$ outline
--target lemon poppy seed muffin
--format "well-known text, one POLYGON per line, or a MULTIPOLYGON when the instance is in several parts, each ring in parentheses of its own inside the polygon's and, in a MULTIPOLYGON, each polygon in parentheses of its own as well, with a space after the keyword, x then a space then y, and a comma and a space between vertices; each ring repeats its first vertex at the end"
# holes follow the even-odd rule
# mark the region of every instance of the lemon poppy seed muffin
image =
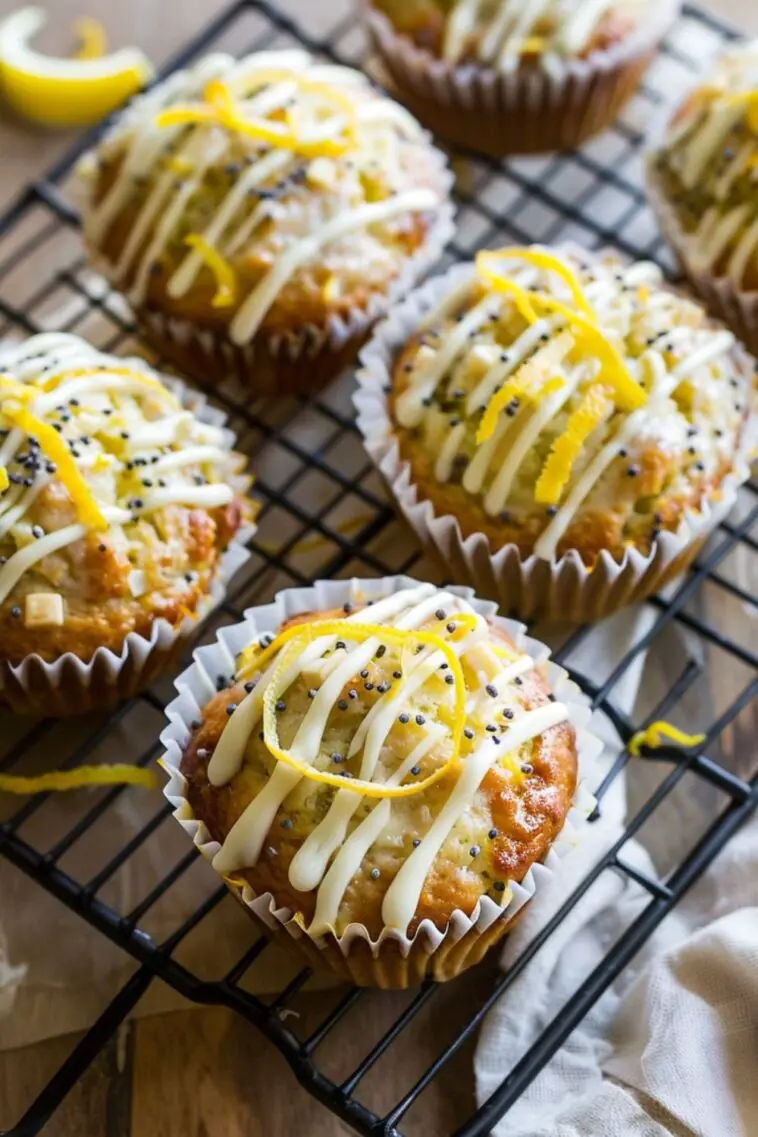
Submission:
POLYGON ((758 40, 727 52, 704 82, 689 93, 671 119, 662 141, 648 155, 648 183, 662 226, 692 284, 716 314, 728 322, 754 353, 758 348, 758 40))
POLYGON ((430 288, 424 302, 407 301, 404 334, 383 335, 365 352, 358 424, 413 524, 462 575, 480 568, 492 593, 503 578, 521 571, 520 607, 552 610, 553 615, 588 617, 581 604, 583 580, 601 607, 643 595, 692 558, 706 522, 733 499, 735 482, 743 479, 753 368, 727 329, 713 324, 700 307, 665 287, 659 269, 650 263, 624 264, 615 257, 536 247, 479 254, 476 267, 463 267, 430 288), (564 567, 571 574, 573 594, 558 579, 564 567), (534 569, 538 585, 525 578, 534 569))
POLYGON ((366 0, 365 13, 370 39, 402 100, 436 133, 463 146, 495 155, 573 148, 613 122, 636 87, 659 42, 678 10, 677 0, 581 0, 572 4, 551 0, 366 0))
MULTIPOLYGON (((198 720, 189 723, 170 765, 182 781, 182 822, 204 826, 203 850, 233 889, 248 899, 271 897, 271 910, 306 933, 295 942, 358 981, 402 986, 428 972, 444 979, 473 962, 506 930, 515 882, 523 882, 533 865, 545 859, 565 824, 577 790, 578 755, 576 694, 555 693, 547 680, 546 649, 524 640, 521 627, 483 615, 461 595, 407 580, 376 601, 294 615, 269 632, 240 627, 233 675, 208 677, 227 686, 199 706, 198 720)), ((183 689, 196 692, 200 653, 194 676, 182 680, 183 689)))
POLYGON ((148 338, 175 363, 206 382, 233 372, 257 392, 312 389, 350 359, 374 320, 437 257, 451 232, 450 179, 442 158, 407 111, 377 93, 358 71, 316 62, 302 51, 256 53, 239 60, 219 54, 204 58, 190 70, 178 72, 133 103, 80 168, 85 198, 83 209, 85 241, 96 264, 129 299, 148 338))
POLYGON ((254 510, 246 495, 245 459, 231 449, 233 437, 182 390, 183 402, 142 359, 119 359, 100 352, 71 334, 44 334, 0 351, 0 652, 5 697, 20 709, 29 709, 44 694, 51 667, 65 660, 72 686, 64 684, 43 710, 72 713, 123 696, 127 688, 152 676, 182 629, 207 611, 213 591, 221 587, 224 554, 254 510), (107 688, 94 690, 94 677, 84 670, 99 653, 107 688), (128 660, 130 636, 142 637, 139 659, 128 660), (120 677, 116 659, 122 659, 127 674, 120 677))

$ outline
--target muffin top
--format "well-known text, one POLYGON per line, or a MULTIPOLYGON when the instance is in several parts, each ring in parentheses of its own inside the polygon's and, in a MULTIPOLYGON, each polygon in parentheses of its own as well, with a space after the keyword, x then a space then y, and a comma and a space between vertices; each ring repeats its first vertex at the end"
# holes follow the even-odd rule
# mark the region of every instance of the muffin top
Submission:
POLYGON ((423 583, 395 593, 365 607, 348 604, 340 611, 303 614, 272 635, 258 635, 238 658, 235 678, 217 677, 223 689, 202 709, 202 720, 194 725, 181 765, 190 806, 221 846, 213 864, 222 874, 247 881, 258 895, 271 891, 278 906, 290 907, 314 936, 359 922, 375 939, 386 926, 411 934, 424 918, 443 929, 456 909, 471 914, 482 896, 502 905, 509 901, 507 880, 521 880, 532 864, 544 856, 563 824, 577 784, 577 752, 568 708, 550 693, 540 664, 460 598, 423 583))
POLYGON ((250 342, 260 327, 272 335, 326 322, 366 305, 373 294, 383 293, 424 240, 447 193, 448 177, 441 159, 408 111, 374 91, 364 75, 347 68, 317 63, 301 51, 256 53, 237 60, 222 54, 212 54, 136 99, 96 149, 79 164, 87 199, 83 208, 85 238, 100 267, 127 292, 132 302, 228 329, 233 342, 250 342))
POLYGON ((512 70, 524 63, 540 63, 547 68, 558 59, 579 58, 613 47, 634 32, 654 10, 653 0, 576 0, 572 4, 561 0, 371 0, 373 6, 386 14, 397 29, 422 47, 453 64, 478 63, 503 71, 512 70))
POLYGON ((119 650, 128 632, 149 634, 152 621, 160 615, 175 625, 194 612, 208 591, 220 555, 252 507, 245 499, 244 457, 230 450, 234 437, 224 428, 198 419, 142 360, 105 355, 74 335, 42 334, 0 351, 0 655, 14 663, 35 651, 48 661, 69 650, 86 660, 100 645, 119 650))
POLYGON ((705 82, 693 90, 672 118, 664 142, 650 156, 650 170, 663 189, 687 238, 683 253, 692 272, 731 276, 737 285, 753 289, 758 287, 758 40, 725 54, 705 82))
POLYGON ((730 332, 710 322, 702 308, 665 287, 659 269, 651 263, 624 264, 612 255, 585 255, 571 248, 555 252, 537 246, 480 253, 476 265, 457 270, 441 304, 428 314, 395 360, 389 406, 403 459, 410 464, 414 483, 440 514, 455 514, 464 535, 483 531, 496 549, 511 543, 548 561, 574 548, 588 565, 605 549, 618 560, 631 545, 646 553, 661 530, 676 530, 685 513, 717 498, 723 478, 734 469, 747 418, 753 370, 730 332))

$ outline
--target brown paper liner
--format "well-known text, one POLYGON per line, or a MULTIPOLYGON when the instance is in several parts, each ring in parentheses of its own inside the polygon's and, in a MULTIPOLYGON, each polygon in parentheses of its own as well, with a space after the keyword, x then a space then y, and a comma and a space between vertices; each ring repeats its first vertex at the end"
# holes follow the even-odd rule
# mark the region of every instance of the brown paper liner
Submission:
POLYGON ((229 378, 234 378, 243 388, 251 389, 256 396, 311 394, 322 388, 352 362, 370 335, 371 326, 366 326, 339 345, 325 336, 320 343, 314 338, 309 349, 307 342, 303 351, 293 356, 263 339, 242 347, 234 344, 221 332, 197 328, 187 321, 180 321, 153 310, 137 310, 136 318, 142 336, 164 361, 168 361, 179 370, 207 386, 219 385, 229 378))
POLYGON ((398 34, 387 17, 365 1, 362 9, 369 42, 390 78, 394 92, 424 124, 441 137, 463 148, 479 151, 496 158, 510 155, 573 149, 612 124, 637 87, 678 9, 677 0, 661 0, 655 20, 611 49, 595 52, 586 59, 566 60, 561 73, 550 74, 537 65, 504 75, 488 67, 469 64, 454 66, 416 46, 406 37, 398 34))

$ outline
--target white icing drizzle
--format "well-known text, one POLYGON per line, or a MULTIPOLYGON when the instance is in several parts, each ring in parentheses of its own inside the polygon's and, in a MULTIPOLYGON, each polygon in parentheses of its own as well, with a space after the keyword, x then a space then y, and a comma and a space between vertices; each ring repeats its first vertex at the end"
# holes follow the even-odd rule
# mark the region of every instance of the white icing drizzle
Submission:
MULTIPOLYGON (((268 217, 283 244, 273 246, 272 265, 230 313, 230 336, 238 345, 250 342, 284 286, 326 246, 358 231, 370 236, 373 227, 434 210, 441 202, 439 191, 419 187, 399 163, 398 140, 423 140, 420 126, 404 108, 374 94, 362 74, 347 68, 314 63, 305 52, 260 52, 237 61, 226 55, 211 56, 139 98, 108 135, 99 154, 109 155, 115 142, 125 141, 108 192, 85 214, 85 232, 90 244, 99 249, 141 180, 151 181, 112 272, 117 281, 132 280, 128 295, 135 305, 144 300, 153 267, 160 262, 170 244, 181 236, 180 227, 194 197, 203 190, 208 172, 238 169, 199 236, 224 257, 242 257, 262 221, 268 217), (296 149, 277 148, 216 121, 202 121, 208 80, 222 80, 235 99, 240 118, 260 121, 284 107, 302 145, 332 141, 351 125, 356 134, 346 153, 328 161, 341 178, 359 156, 362 166, 381 168, 390 179, 390 196, 383 200, 355 202, 362 192, 357 178, 347 178, 331 218, 321 204, 331 209, 329 195, 309 187, 314 200, 297 227, 276 201, 251 201, 251 197, 292 174, 299 164, 308 176, 296 149), (160 111, 187 104, 199 108, 199 118, 190 124, 161 127, 155 123, 160 111), (355 102, 350 116, 338 101, 325 118, 322 113, 329 102, 323 84, 355 102), (179 144, 168 166, 153 176, 153 168, 164 162, 165 147, 179 144), (244 146, 249 164, 239 161, 238 147, 244 146), (256 90, 256 75, 268 85, 256 90)), ((201 250, 189 250, 167 281, 167 293, 179 299, 191 289, 205 261, 201 250)), ((97 180, 97 160, 89 154, 81 164, 82 176, 93 185, 97 180)), ((381 257, 400 256, 384 249, 381 257)))
POLYGON ((458 453, 466 434, 466 424, 460 421, 457 426, 453 427, 449 432, 444 442, 437 459, 434 470, 436 479, 440 482, 446 482, 452 474, 455 458, 458 453))
MULTIPOLYGON (((419 328, 420 346, 405 352, 395 413, 399 424, 423 435, 413 443, 426 449, 437 482, 459 481, 465 491, 479 498, 488 516, 514 520, 540 510, 533 490, 556 438, 583 397, 597 383, 609 384, 602 356, 593 355, 592 339, 583 338, 558 312, 525 327, 509 294, 490 292, 472 276, 456 291, 454 305, 447 298, 419 328), (489 436, 477 442, 483 410, 510 380, 518 402, 502 405, 489 436), (524 370, 525 397, 520 394, 521 366, 524 370)), ((706 324, 704 313, 661 286, 661 271, 649 262, 627 266, 598 258, 580 268, 577 253, 564 256, 566 265, 580 280, 585 297, 604 336, 615 344, 632 379, 648 384, 649 402, 630 414, 613 405, 600 412, 564 471, 559 497, 535 543, 535 553, 549 561, 581 508, 613 509, 610 466, 625 450, 640 450, 648 438, 664 450, 694 455, 701 469, 716 473, 733 454, 735 438, 741 429, 741 411, 728 384, 749 389, 748 372, 733 358, 734 335, 706 324), (672 399, 674 391, 686 377, 696 386, 699 395, 686 415, 672 399)), ((535 287, 572 306, 568 288, 557 272, 514 257, 511 279, 523 288, 535 287)), ((748 228, 734 265, 737 273, 758 241, 758 223, 748 228)), ((692 487, 684 471, 676 474, 683 493, 692 487)), ((709 244, 710 249, 729 243, 728 231, 709 244)), ((633 453, 623 474, 636 475, 633 453)), ((724 224, 716 212, 704 225, 724 224)))
MULTIPOLYGON (((5 601, 22 576, 26 572, 46 556, 61 549, 85 536, 87 531, 84 525, 71 525, 50 533, 15 552, 0 569, 0 604, 5 601)), ((106 519, 110 524, 122 524, 130 519, 129 513, 122 510, 105 508, 103 512, 106 519)))
POLYGON ((480 0, 457 0, 447 18, 442 54, 447 61, 455 63, 465 57, 473 38, 477 36, 474 46, 475 57, 481 62, 506 71, 514 70, 519 64, 524 50, 537 53, 544 65, 549 62, 551 55, 571 56, 580 54, 586 49, 603 18, 611 11, 617 9, 631 14, 651 6, 649 0, 578 0, 570 5, 558 0, 502 0, 499 4, 489 5, 490 15, 480 0), (551 30, 539 31, 541 24, 551 30))
POLYGON ((507 360, 500 359, 485 375, 481 381, 468 396, 466 404, 466 414, 472 414, 479 407, 490 399, 498 386, 512 374, 537 347, 542 336, 548 332, 555 326, 556 322, 548 320, 540 320, 528 327, 507 350, 507 360))
POLYGON ((406 213, 423 212, 433 209, 439 202, 438 195, 431 189, 410 190, 387 201, 365 204, 343 214, 329 222, 317 233, 303 239, 284 254, 255 287, 236 314, 230 326, 231 337, 236 344, 248 343, 254 336, 269 309, 284 286, 301 266, 311 261, 324 246, 352 232, 406 213))
MULTIPOLYGON (((274 671, 275 661, 261 677, 254 688, 239 705, 217 744, 208 766, 208 779, 212 785, 219 786, 226 784, 234 777, 241 767, 247 742, 253 729, 261 717, 264 691, 274 671)), ((418 605, 422 600, 435 592, 432 585, 420 585, 416 590, 396 593, 372 606, 370 614, 372 622, 377 623, 393 619, 406 608, 418 605)), ((323 636, 316 640, 285 673, 291 682, 336 642, 337 636, 323 636)), ((362 622, 366 615, 356 613, 347 618, 353 622, 362 622)))
POLYGON ((417 426, 424 414, 424 399, 429 397, 435 390, 443 374, 453 363, 458 354, 463 350, 472 334, 477 332, 490 317, 490 313, 499 309, 498 302, 491 297, 486 297, 471 309, 450 333, 445 342, 432 359, 424 364, 412 377, 410 384, 397 401, 397 416, 402 425, 409 427, 417 426))
POLYGON ((706 271, 714 266, 745 222, 751 210, 750 204, 741 204, 723 215, 715 205, 705 215, 700 225, 694 234, 688 252, 688 259, 693 269, 699 272, 706 271))
POLYGON ((502 739, 502 746, 486 738, 463 765, 461 775, 455 787, 418 847, 406 859, 385 895, 382 908, 382 918, 387 927, 405 930, 413 917, 427 875, 445 839, 461 814, 465 811, 488 771, 503 755, 516 749, 567 719, 568 713, 566 705, 556 702, 524 714, 509 729, 502 739))
MULTIPOLYGON (((349 821, 362 800, 359 794, 340 790, 334 803, 345 794, 344 823, 340 817, 340 840, 334 840, 334 835, 327 830, 327 840, 315 845, 311 852, 314 872, 307 879, 311 889, 318 886, 316 909, 308 933, 318 937, 336 924, 340 905, 348 885, 359 869, 363 859, 389 823, 392 809, 390 800, 380 801, 366 818, 346 837, 349 821), (336 855, 329 865, 329 858, 336 849, 336 855)), ((446 734, 445 727, 433 725, 400 766, 387 780, 388 785, 399 785, 414 766, 421 761, 446 734)), ((300 853, 317 833, 318 829, 304 843, 300 853)))
MULTIPOLYGON (((119 358, 99 352, 77 336, 49 332, 0 349, 0 372, 10 381, 33 393, 24 406, 44 426, 53 425, 75 462, 84 486, 69 493, 77 510, 83 503, 79 496, 85 493, 107 522, 99 540, 106 540, 109 534, 123 538, 122 526, 173 503, 210 509, 228 504, 235 494, 228 481, 240 464, 228 451, 228 438, 219 428, 198 423, 190 411, 171 412, 180 406, 176 397, 143 360, 119 358), (162 416, 150 423, 144 415, 157 412, 162 416)), ((8 598, 22 576, 49 555, 88 536, 88 525, 70 522, 49 531, 27 520, 41 496, 61 476, 42 443, 14 426, 0 444, 0 467, 8 468, 11 485, 0 497, 0 536, 6 553, 0 571, 0 604, 8 598), (18 548, 8 549, 9 540, 18 548)), ((11 386, 1 392, 9 413, 15 389, 11 386)), ((0 400, 0 427, 7 422, 0 400)), ((44 520, 49 510, 45 504, 39 516, 44 520)))
MULTIPOLYGON (((223 873, 244 865, 254 865, 258 860, 266 835, 281 804, 303 776, 279 763, 269 782, 250 804, 232 828, 213 862, 214 868, 223 873)), ((357 645, 327 678, 309 707, 290 748, 311 763, 318 753, 326 723, 339 693, 350 678, 368 664, 379 646, 379 640, 373 637, 357 645)), ((263 694, 271 682, 273 664, 259 681, 255 689, 233 714, 209 763, 208 777, 217 785, 225 783, 241 763, 250 734, 262 711, 263 694), (215 761, 227 734, 231 737, 219 760, 215 761), (247 712, 238 719, 249 702, 247 712)), ((280 693, 288 688, 307 663, 335 644, 337 636, 318 638, 282 676, 279 686, 280 693)), ((371 608, 371 623, 380 623, 403 611, 415 594, 400 592, 371 608)), ((406 629, 417 626, 429 617, 428 606, 421 598, 405 617, 399 616, 394 625, 406 629)), ((359 613, 349 620, 360 623, 359 613)), ((435 591, 426 585, 424 595, 435 591)))
POLYGON ((485 510, 492 516, 499 514, 503 509, 507 500, 514 480, 524 459, 536 441, 543 429, 555 416, 573 393, 586 369, 583 363, 571 371, 562 387, 546 398, 533 412, 510 447, 509 451, 484 499, 485 510))
POLYGON ((713 271, 725 253, 730 252, 725 272, 740 287, 751 262, 755 266, 756 242, 754 224, 758 219, 755 202, 755 157, 757 147, 753 117, 758 95, 758 41, 752 41, 724 54, 702 87, 693 92, 688 103, 669 126, 666 139, 656 156, 679 180, 684 190, 704 195, 706 204, 696 202, 700 221, 689 234, 684 253, 692 270, 699 273, 713 271), (747 178, 747 187, 735 193, 736 182, 747 178))
MULTIPOLYGON (((294 890, 316 893, 315 915, 309 931, 314 937, 335 926, 344 894, 369 850, 382 836, 392 816, 392 801, 384 799, 350 829, 365 796, 347 784, 335 793, 323 818, 307 836, 290 863, 288 877, 294 890)), ((508 709, 509 722, 500 744, 486 740, 461 762, 461 773, 423 837, 387 891, 383 913, 389 927, 407 927, 416 908, 427 872, 458 818, 471 803, 489 767, 568 717, 565 706, 555 701, 534 712, 508 709)), ((362 753, 358 778, 374 781, 399 714, 426 684, 446 673, 443 653, 429 646, 404 661, 402 681, 383 692, 363 717, 348 746, 346 759, 362 753)), ((275 689, 271 689, 275 658, 229 718, 209 763, 208 776, 214 786, 224 785, 241 770, 250 737, 257 728, 264 696, 279 699, 299 675, 308 676, 315 661, 336 646, 336 635, 319 636, 286 669, 275 689)), ((493 650, 485 622, 479 616, 472 630, 449 646, 478 678, 468 688, 467 715, 480 724, 513 702, 511 685, 536 665, 529 655, 506 653, 505 659, 493 650)), ((301 779, 299 772, 277 762, 271 775, 231 828, 214 859, 214 867, 225 875, 256 864, 280 808, 301 779)), ((288 749, 305 763, 318 762, 329 717, 344 686, 374 657, 381 643, 378 635, 351 645, 348 631, 343 634, 344 648, 333 651, 339 662, 312 696, 288 749)), ((424 626, 440 610, 449 619, 458 612, 473 613, 467 602, 427 585, 399 592, 349 616, 347 622, 382 624, 409 631, 424 626)), ((449 727, 432 719, 415 745, 386 777, 387 785, 400 785, 409 774, 418 773, 418 764, 449 739, 449 727)))

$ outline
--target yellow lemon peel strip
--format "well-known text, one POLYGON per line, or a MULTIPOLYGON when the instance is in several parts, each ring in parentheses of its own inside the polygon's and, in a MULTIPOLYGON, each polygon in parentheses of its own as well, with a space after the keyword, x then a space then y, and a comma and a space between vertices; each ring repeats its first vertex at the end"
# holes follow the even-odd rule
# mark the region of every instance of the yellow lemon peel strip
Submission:
POLYGON ((477 432, 476 442, 479 446, 494 433, 501 411, 516 397, 524 396, 535 402, 562 386, 564 381, 557 377, 545 380, 545 370, 555 366, 561 361, 573 345, 573 339, 569 333, 562 332, 537 352, 521 366, 491 398, 488 403, 477 432))
POLYGON ((0 492, 3 492, 7 490, 10 484, 8 472, 6 467, 0 467, 0 492))
POLYGON ((459 758, 465 715, 466 686, 462 669, 459 659, 446 640, 432 632, 399 630, 378 625, 352 623, 344 619, 297 626, 288 630, 298 634, 288 637, 287 647, 280 657, 263 698, 263 732, 265 746, 278 760, 311 780, 375 798, 394 798, 407 797, 421 792, 441 779, 459 758), (315 637, 337 634, 360 641, 374 637, 402 646, 409 641, 429 646, 443 654, 454 680, 455 724, 452 734, 453 747, 450 757, 428 777, 410 785, 390 786, 318 770, 279 746, 275 704, 280 695, 276 684, 291 662, 315 637))
POLYGON ((62 792, 92 786, 115 785, 133 785, 152 789, 158 787, 158 778, 154 771, 123 764, 81 766, 69 771, 54 771, 39 775, 29 776, 0 774, 0 792, 27 795, 46 792, 62 792))
POLYGON ((72 58, 85 60, 100 58, 106 54, 107 48, 107 36, 103 25, 96 19, 89 17, 82 17, 74 24, 74 30, 81 44, 72 58))
MULTIPOLYGON (((255 672, 261 672, 271 659, 291 640, 314 629, 311 640, 323 635, 338 635, 349 641, 351 628, 373 627, 373 635, 381 636, 387 631, 393 631, 382 625, 356 624, 346 620, 322 620, 294 624, 280 632, 272 642, 265 648, 256 643, 251 644, 238 655, 236 677, 238 681, 248 678, 255 672)), ((477 624, 477 617, 468 613, 453 613, 446 622, 456 622, 456 631, 449 637, 454 641, 464 634, 468 634, 477 624)), ((407 644, 407 639, 403 639, 403 644, 407 644)))
MULTIPOLYGON (((205 105, 178 105, 161 112, 155 119, 156 126, 214 124, 278 148, 290 149, 306 157, 342 155, 353 142, 354 127, 351 127, 351 134, 343 138, 303 139, 287 126, 283 126, 266 119, 256 119, 244 117, 227 85, 219 80, 211 80, 206 86, 204 93, 205 105)), ((287 76, 293 79, 297 76, 287 76)))
POLYGON ((80 521, 89 528, 98 531, 107 531, 109 526, 76 463, 67 444, 51 426, 35 416, 25 405, 15 401, 6 403, 3 407, 3 414, 11 425, 21 430, 28 436, 35 437, 44 453, 56 466, 57 476, 66 488, 76 507, 80 521))
POLYGON ((627 744, 627 750, 634 756, 639 756, 642 747, 656 748, 664 744, 664 739, 669 739, 676 744, 685 747, 694 747, 702 743, 705 739, 705 734, 688 734, 664 720, 660 720, 652 723, 646 728, 635 733, 627 744))
POLYGON ((647 401, 647 395, 630 373, 619 350, 604 334, 596 322, 594 316, 572 308, 568 305, 542 292, 529 292, 509 278, 502 275, 493 265, 503 254, 496 252, 477 253, 476 264, 477 270, 485 281, 495 290, 512 296, 519 311, 530 324, 538 319, 536 308, 559 315, 566 321, 575 333, 590 341, 591 350, 597 355, 603 368, 602 380, 612 383, 618 405, 624 410, 635 410, 647 401))
POLYGON ((551 452, 545 462, 535 487, 535 501, 541 504, 552 505, 557 504, 568 481, 575 462, 592 431, 613 412, 614 404, 606 388, 600 386, 593 386, 585 393, 576 409, 570 415, 564 432, 554 441, 551 452))
POLYGON ((506 277, 494 266, 493 262, 499 262, 500 257, 497 251, 481 251, 476 255, 475 262, 477 271, 480 277, 496 291, 510 295, 513 299, 517 309, 530 325, 538 321, 539 317, 532 303, 533 294, 511 279, 506 277))
POLYGON ((204 263, 213 274, 217 285, 216 292, 212 299, 211 303, 214 308, 228 307, 234 304, 237 296, 237 278, 232 266, 201 234, 193 233, 185 238, 185 243, 198 252, 204 263))
POLYGON ((585 295, 578 277, 570 265, 556 255, 546 250, 515 246, 496 250, 492 256, 501 259, 513 258, 533 265, 538 268, 555 273, 568 287, 577 309, 592 319, 596 318, 594 312, 585 295))
POLYGON ((142 88, 152 76, 153 70, 144 53, 136 48, 124 48, 107 55, 103 54, 104 38, 101 27, 91 20, 79 26, 83 45, 77 57, 61 58, 48 56, 36 50, 30 41, 47 21, 43 8, 34 5, 21 8, 0 21, 0 83, 4 100, 21 115, 48 126, 65 127, 88 125, 97 122, 142 88))

